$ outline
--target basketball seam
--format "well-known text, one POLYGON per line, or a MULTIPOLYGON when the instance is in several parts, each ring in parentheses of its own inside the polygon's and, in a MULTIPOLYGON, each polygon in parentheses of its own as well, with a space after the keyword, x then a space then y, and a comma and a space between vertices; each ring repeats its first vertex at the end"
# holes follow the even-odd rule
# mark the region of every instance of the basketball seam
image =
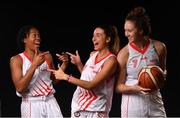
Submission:
POLYGON ((148 73, 150 77, 151 77, 154 84, 155 84, 156 88, 159 88, 157 84, 156 80, 152 74, 149 69, 145 72, 149 71, 148 72, 150 73, 148 73))

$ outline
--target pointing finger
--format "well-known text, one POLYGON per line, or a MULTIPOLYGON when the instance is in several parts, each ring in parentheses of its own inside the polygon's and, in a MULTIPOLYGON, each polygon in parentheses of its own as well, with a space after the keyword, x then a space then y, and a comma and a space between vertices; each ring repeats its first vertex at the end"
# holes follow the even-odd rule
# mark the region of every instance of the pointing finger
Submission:
POLYGON ((76 55, 79 55, 78 50, 76 50, 76 55))
POLYGON ((75 55, 71 53, 67 52, 65 53, 67 54, 74 57, 75 55))
POLYGON ((55 70, 53 69, 47 69, 47 71, 51 72, 55 72, 55 70))
POLYGON ((49 54, 49 51, 47 51, 42 53, 41 52, 40 56, 45 56, 43 55, 49 54))

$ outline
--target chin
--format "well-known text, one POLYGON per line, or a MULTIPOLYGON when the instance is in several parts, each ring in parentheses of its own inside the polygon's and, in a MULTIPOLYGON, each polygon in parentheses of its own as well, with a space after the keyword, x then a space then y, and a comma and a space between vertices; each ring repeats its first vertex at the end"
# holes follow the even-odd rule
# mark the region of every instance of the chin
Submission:
POLYGON ((98 48, 94 48, 95 51, 98 51, 98 48))
POLYGON ((35 49, 39 49, 40 47, 41 46, 37 45, 36 44, 35 49))

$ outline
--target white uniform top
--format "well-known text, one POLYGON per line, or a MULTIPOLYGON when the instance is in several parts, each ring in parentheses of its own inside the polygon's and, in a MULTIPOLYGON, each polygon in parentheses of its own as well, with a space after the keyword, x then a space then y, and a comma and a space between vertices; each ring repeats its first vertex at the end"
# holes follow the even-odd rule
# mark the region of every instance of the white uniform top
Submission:
MULTIPOLYGON (((73 112, 84 110, 89 111, 104 111, 108 113, 109 113, 110 109, 111 109, 112 101, 113 94, 114 84, 115 77, 113 76, 112 75, 111 79, 108 79, 92 90, 87 90, 78 86, 76 90, 73 95, 72 103, 71 107, 73 112)), ((98 53, 99 52, 96 52, 89 58, 84 67, 80 78, 82 80, 91 81, 94 79, 98 72, 100 72, 106 60, 112 56, 116 56, 110 53, 104 58, 98 62, 96 62, 96 57, 98 53)))
POLYGON ((128 44, 129 48, 128 47, 129 51, 129 56, 127 64, 127 74, 126 83, 124 84, 129 85, 134 85, 138 83, 138 74, 139 72, 142 68, 147 66, 148 65, 159 65, 159 58, 156 51, 152 40, 148 40, 148 42, 146 44, 145 48, 142 50, 141 50, 131 43, 128 44))
MULTIPOLYGON (((45 60, 44 63, 41 64, 35 71, 31 81, 29 85, 28 86, 27 90, 23 93, 21 94, 17 92, 16 92, 19 97, 26 97, 41 96, 45 96, 49 95, 53 93, 55 93, 55 91, 52 85, 52 80, 50 79, 50 75, 51 73, 47 71, 46 70, 51 67, 48 64, 48 60, 45 60)), ((30 59, 26 52, 22 52, 24 53, 20 53, 19 55, 21 58, 23 62, 22 70, 23 72, 23 76, 25 75, 27 71, 30 67, 32 63, 30 60, 30 59)))
MULTIPOLYGON (((157 90, 145 95, 141 94, 122 94, 121 107, 121 117, 165 117, 166 115, 164 107, 164 102, 163 104, 162 97, 160 91, 161 90, 157 90)), ((127 64, 127 71, 126 80, 125 84, 131 86, 129 85, 134 85, 138 84, 138 74, 140 70, 148 65, 159 65, 159 58, 153 43, 153 40, 149 39, 148 38, 148 42, 146 44, 144 49, 142 50, 141 50, 134 45, 133 43, 129 43, 128 46, 129 52, 129 56, 127 64)))

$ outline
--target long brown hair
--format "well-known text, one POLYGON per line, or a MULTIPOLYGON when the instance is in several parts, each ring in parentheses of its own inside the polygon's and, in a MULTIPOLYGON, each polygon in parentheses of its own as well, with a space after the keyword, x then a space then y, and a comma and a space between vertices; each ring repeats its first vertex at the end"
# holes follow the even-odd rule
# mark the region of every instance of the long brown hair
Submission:
POLYGON ((106 34, 106 36, 110 37, 109 48, 112 53, 116 55, 117 55, 118 51, 119 53, 120 45, 120 39, 118 34, 118 30, 117 30, 116 26, 108 25, 99 25, 101 26, 97 26, 102 29, 103 29, 105 34, 106 34))

